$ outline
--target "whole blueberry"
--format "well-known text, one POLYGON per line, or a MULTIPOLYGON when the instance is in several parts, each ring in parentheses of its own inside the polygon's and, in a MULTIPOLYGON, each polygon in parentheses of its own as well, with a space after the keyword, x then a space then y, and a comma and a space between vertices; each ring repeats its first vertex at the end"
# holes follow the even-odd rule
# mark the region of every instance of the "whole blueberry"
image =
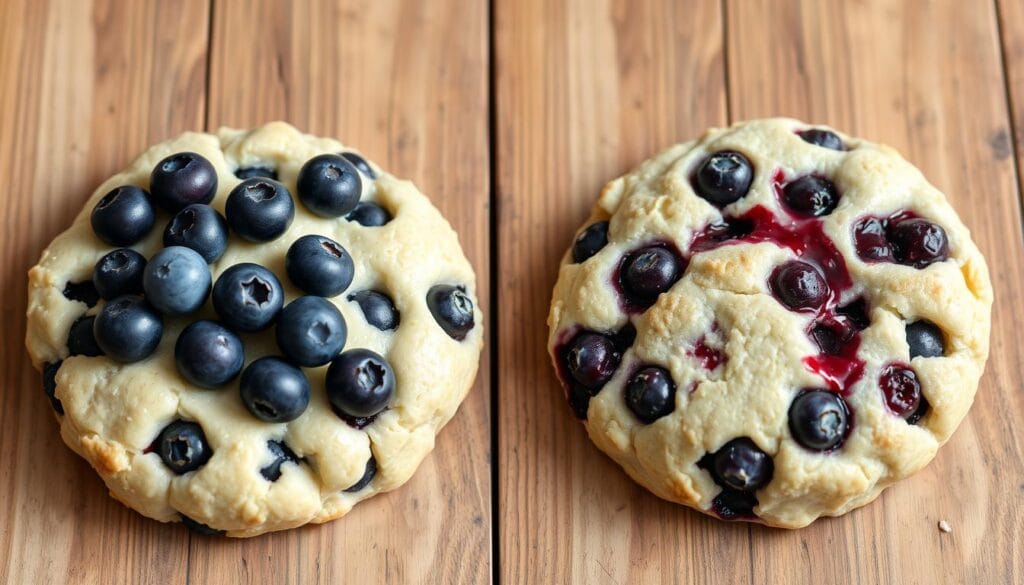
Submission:
POLYGON ((770 482, 774 471, 774 466, 772 458, 762 450, 749 438, 743 437, 729 441, 713 455, 713 468, 715 474, 724 487, 746 492, 751 492, 759 489, 770 482))
POLYGON ((281 284, 273 273, 260 265, 249 263, 242 263, 230 267, 219 276, 213 288, 212 298, 214 309, 225 324, 234 330, 246 332, 260 331, 270 326, 278 315, 284 303, 284 294, 281 284))
POLYGON ((621 360, 621 353, 612 339, 602 334, 591 332, 584 332, 577 335, 566 348, 565 358, 568 371, 576 382, 589 389, 599 389, 610 379, 617 369, 621 360))
POLYGON ((919 320, 906 325, 906 338, 911 359, 918 356, 928 358, 945 356, 946 348, 945 337, 941 329, 932 322, 925 320, 919 320))
POLYGON ((340 154, 356 168, 370 179, 376 179, 377 175, 367 162, 365 159, 353 152, 344 152, 340 154))
POLYGON ((723 207, 736 201, 745 196, 748 192, 753 179, 753 167, 747 158, 738 152, 730 151, 722 151, 713 154, 703 161, 696 171, 694 189, 699 196, 716 206, 723 207))
POLYGON ((116 246, 129 246, 135 244, 149 233, 155 222, 155 213, 146 191, 136 186, 121 186, 107 193, 95 206, 91 215, 92 228, 98 237, 106 243, 116 246))
POLYGON ((788 262, 775 269, 770 278, 770 288, 781 303, 792 310, 816 310, 826 303, 831 292, 830 288, 821 272, 814 265, 797 260, 788 262))
POLYGON ((879 378, 879 383, 883 396, 883 400, 889 411, 898 416, 904 418, 910 417, 917 411, 922 399, 922 392, 920 383, 914 371, 907 366, 898 364, 890 364, 883 369, 879 378))
POLYGON ((400 320, 400 314, 391 299, 384 293, 372 290, 364 290, 349 295, 346 300, 356 302, 360 308, 366 320, 369 324, 382 331, 393 330, 398 327, 400 320))
POLYGON ((893 249, 889 240, 886 222, 880 218, 869 217, 863 219, 857 223, 854 229, 854 243, 859 258, 867 262, 895 262, 893 249))
POLYGON ((625 388, 625 400, 627 405, 643 424, 649 424, 671 413, 675 407, 676 388, 670 373, 662 367, 650 366, 640 370, 629 379, 625 388))
POLYGON ((291 195, 284 185, 270 179, 254 178, 244 181, 231 191, 226 202, 225 210, 227 221, 231 228, 243 238, 253 242, 266 242, 274 240, 285 232, 294 219, 295 209, 291 195))
POLYGON ((240 382, 240 393, 242 402, 253 416, 265 422, 287 422, 298 418, 307 408, 310 398, 310 386, 307 378, 301 369, 280 358, 269 356, 258 359, 247 366, 242 374, 240 382))
POLYGON ((823 129, 812 128, 797 133, 805 142, 825 148, 840 151, 846 150, 845 149, 842 139, 835 133, 831 131, 823 129))
POLYGON ((574 263, 581 263, 598 253, 607 244, 608 240, 607 231, 608 233, 609 222, 605 221, 601 221, 590 225, 584 230, 579 235, 574 242, 572 253, 574 263))
POLYGON ((840 197, 839 192, 833 183, 826 179, 811 175, 798 178, 787 184, 783 189, 782 197, 787 207, 798 215, 806 217, 818 217, 830 214, 837 207, 840 197))
POLYGON ((100 259, 94 267, 92 282, 101 298, 108 300, 127 294, 142 294, 144 290, 143 285, 143 276, 147 261, 143 255, 129 248, 123 248, 109 252, 100 259))
POLYGON ((176 474, 181 475, 197 469, 206 463, 213 454, 213 450, 208 443, 203 430, 199 424, 189 421, 178 420, 171 423, 161 431, 156 440, 156 449, 164 463, 176 474))
POLYGON ((190 324, 180 333, 175 346, 175 357, 177 368, 181 375, 195 385, 207 388, 211 388, 225 384, 234 378, 241 371, 244 361, 244 347, 241 339, 232 331, 213 321, 201 320, 190 324))
POLYGON ((270 482, 276 481, 280 478, 282 465, 289 462, 299 465, 300 459, 288 445, 282 441, 269 440, 267 444, 268 450, 271 454, 271 463, 260 469, 261 475, 270 482))
POLYGON ((357 170, 349 161, 339 155, 325 154, 314 157, 306 162, 300 171, 297 184, 299 198, 310 211, 323 217, 338 217, 346 215, 355 208, 361 196, 362 182, 357 170))
POLYGON ((208 204, 215 196, 218 184, 217 174, 212 164, 204 157, 194 152, 180 152, 166 157, 155 166, 150 177, 150 190, 156 204, 168 212, 175 213, 189 205, 197 203, 208 204))
POLYGON ((372 480, 376 474, 377 470, 377 463, 372 453, 364 468, 364 473, 360 479, 353 485, 343 490, 345 493, 355 493, 360 491, 366 487, 372 480))
POLYGON ((371 417, 381 412, 393 402, 395 391, 395 376, 391 367, 383 357, 367 349, 360 348, 344 352, 332 361, 326 375, 325 385, 328 398, 333 407, 342 414, 357 418, 371 417))
POLYGON ((475 325, 474 309, 473 301, 465 291, 465 287, 440 284, 432 287, 428 292, 426 298, 427 305, 435 320, 450 337, 461 342, 475 325))
POLYGON ((277 180, 278 176, 276 169, 270 166, 266 166, 254 165, 256 166, 243 167, 237 168, 234 174, 237 178, 243 180, 254 178, 263 178, 277 180))
POLYGON ((95 316, 82 316, 72 323, 69 333, 67 343, 70 356, 80 356, 93 357, 103 355, 103 351, 97 343, 94 332, 94 326, 95 316))
POLYGON ((896 261, 919 269, 924 268, 933 263, 945 260, 949 257, 948 239, 944 230, 941 226, 923 219, 909 219, 900 222, 890 228, 889 236, 893 245, 896 261))
POLYGON ((338 309, 329 301, 319 296, 303 296, 292 301, 282 309, 276 325, 276 338, 278 346, 285 357, 299 366, 314 367, 326 364, 339 354, 347 339, 347 327, 344 319, 338 309))
POLYGON ((183 246, 194 250, 200 254, 208 264, 214 262, 220 258, 226 250, 228 245, 228 230, 225 218, 210 206, 203 204, 194 204, 186 207, 177 213, 166 226, 163 236, 163 243, 165 247, 176 246, 183 246))
POLYGON ((98 314, 94 322, 94 335, 96 342, 105 354, 118 361, 127 363, 136 362, 149 357, 157 347, 163 334, 163 323, 161 315, 141 297, 130 295, 125 295, 109 301, 98 314))
POLYGON ((805 448, 815 451, 827 451, 838 447, 846 437, 849 424, 849 408, 841 396, 827 390, 814 389, 802 392, 792 402, 788 412, 788 418, 790 431, 796 441, 805 448))
POLYGON ((664 246, 654 245, 635 251, 626 257, 621 268, 621 278, 622 284, 628 295, 646 303, 672 287, 682 276, 682 261, 671 251, 664 246))
POLYGON ((285 268, 290 280, 299 288, 309 294, 326 297, 333 297, 343 292, 351 283, 354 277, 354 265, 352 257, 338 242, 324 236, 314 235, 306 235, 296 239, 288 249, 285 260, 285 268))
POLYGON ((390 213, 383 207, 373 202, 361 202, 345 217, 349 221, 354 221, 365 227, 377 227, 382 226, 391 221, 392 217, 390 213))
POLYGON ((143 278, 143 283, 147 300, 156 308, 166 315, 183 315, 193 313, 201 307, 209 294, 211 286, 211 275, 205 259, 196 251, 182 246, 172 246, 161 250, 154 255, 145 267, 143 278))

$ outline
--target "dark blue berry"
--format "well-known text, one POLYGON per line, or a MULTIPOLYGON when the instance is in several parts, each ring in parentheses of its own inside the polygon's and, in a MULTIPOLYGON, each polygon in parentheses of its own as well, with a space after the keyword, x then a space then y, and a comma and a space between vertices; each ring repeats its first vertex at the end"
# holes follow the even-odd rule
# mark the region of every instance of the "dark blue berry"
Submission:
POLYGON ((150 191, 156 204, 168 212, 175 213, 189 205, 198 203, 207 204, 215 197, 218 184, 217 174, 212 164, 204 157, 194 152, 181 152, 166 157, 155 166, 150 177, 150 191))
POLYGON ((91 224, 96 235, 106 243, 116 246, 129 246, 138 242, 149 233, 155 222, 155 212, 145 191, 137 186, 121 186, 109 192, 97 203, 91 215, 91 224))
POLYGON ((696 172, 694 188, 699 196, 716 206, 723 207, 736 201, 745 196, 748 192, 753 179, 753 170, 752 166, 746 157, 738 152, 728 151, 721 151, 713 154, 703 161, 696 172))
POLYGON ((465 291, 464 287, 448 285, 435 285, 428 291, 426 299, 427 305, 435 320, 448 335, 455 340, 462 341, 475 324, 473 302, 465 291))
POLYGON ((127 294, 140 294, 144 293, 143 276, 147 261, 143 255, 129 248, 121 248, 108 253, 97 262, 94 268, 92 282, 96 290, 101 297, 108 300, 127 294))
POLYGON ((649 424, 671 413, 675 407, 676 387, 669 372, 663 368, 650 366, 640 370, 628 380, 625 390, 625 396, 626 404, 643 424, 649 424))
POLYGON ((846 437, 849 426, 849 408, 841 396, 827 390, 809 390, 798 395, 789 408, 788 417, 790 431, 796 441, 805 448, 815 451, 828 451, 838 447, 846 437))
POLYGON ((395 376, 391 367, 383 357, 367 349, 354 349, 342 353, 331 364, 327 371, 325 383, 328 398, 333 407, 342 414, 354 418, 365 418, 377 415, 393 402, 395 390, 395 376))
POLYGON ((94 334, 96 342, 105 354, 118 361, 127 363, 136 362, 149 357, 157 347, 163 334, 163 324, 161 315, 141 297, 126 295, 109 301, 98 314, 94 322, 94 334))
POLYGON ((297 184, 299 198, 310 211, 323 217, 341 217, 352 211, 356 206, 361 196, 362 184, 358 171, 349 161, 339 155, 325 154, 313 158, 306 162, 300 171, 297 184))
POLYGON ((244 239, 255 242, 265 242, 274 240, 285 232, 294 219, 295 209, 291 195, 284 185, 271 179, 255 178, 244 181, 232 190, 227 199, 225 209, 227 221, 231 228, 244 239))
POLYGON ((81 282, 66 282, 65 287, 62 292, 63 296, 72 301, 82 302, 89 307, 95 306, 100 297, 99 293, 91 279, 90 280, 81 282))
POLYGON ((598 253, 603 247, 607 245, 608 240, 607 231, 608 233, 609 222, 605 221, 600 221, 589 226, 579 234, 574 243, 572 253, 574 263, 581 263, 598 253))
POLYGON ((239 167, 234 173, 237 178, 243 180, 254 178, 264 178, 274 180, 278 180, 278 175, 276 169, 268 166, 239 167))
POLYGON ((282 441, 269 440, 267 446, 272 458, 271 463, 260 469, 261 475, 270 482, 276 481, 280 478, 282 465, 289 462, 297 464, 300 462, 300 458, 282 441))
POLYGON ((655 245, 633 252, 625 258, 621 271, 621 279, 623 287, 630 298, 641 304, 648 304, 659 295, 672 287, 682 276, 682 261, 670 250, 662 246, 655 245))
POLYGON ((63 361, 44 363, 42 372, 43 388, 45 393, 50 402, 53 409, 60 415, 64 415, 64 409, 60 400, 55 396, 56 386, 56 376, 63 361))
POLYGON ((69 332, 67 344, 70 356, 79 356, 94 357, 103 355, 103 351, 99 346, 96 341, 94 333, 94 326, 95 316, 84 316, 77 319, 72 325, 69 332))
POLYGON ((202 428, 199 424, 190 421, 176 420, 163 429, 157 438, 155 447, 164 463, 176 474, 181 475, 197 469, 206 463, 214 453, 208 443, 202 428))
POLYGON ((267 328, 273 323, 283 306, 284 294, 281 284, 273 273, 261 266, 249 262, 231 266, 220 275, 213 288, 212 300, 214 308, 222 321, 231 328, 238 331, 249 332, 259 331, 267 328))
POLYGON ((920 269, 924 268, 933 263, 946 260, 949 256, 948 239, 944 230, 941 226, 923 219, 908 219, 890 227, 889 238, 892 243, 895 257, 897 262, 920 269))
POLYGON ((576 336, 566 348, 565 358, 568 371, 575 381, 584 387, 593 390, 601 388, 614 374, 620 363, 622 354, 612 339, 602 334, 590 332, 583 332, 576 336))
POLYGON ((342 490, 347 493, 356 493, 367 487, 377 473, 377 463, 372 453, 365 466, 364 473, 362 477, 354 484, 348 488, 342 490))
POLYGON ((194 520, 182 514, 182 524, 191 532, 205 536, 223 536, 227 533, 223 530, 215 529, 207 525, 194 520))
POLYGON ((365 227, 377 227, 382 226, 391 221, 392 217, 390 213, 383 207, 373 202, 360 202, 353 211, 346 216, 347 221, 354 221, 365 227))
POLYGON ((830 288, 824 277, 818 269, 809 263, 797 260, 788 262, 774 270, 769 280, 771 290, 781 303, 792 310, 816 310, 826 303, 831 292, 830 288))
POLYGON ((319 296, 303 296, 292 301, 282 310, 276 324, 276 338, 278 346, 285 357, 299 366, 314 367, 326 364, 339 354, 347 339, 347 327, 344 319, 338 309, 329 301, 319 296))
POLYGON ((205 259, 196 251, 182 246, 172 246, 161 250, 152 257, 144 269, 143 283, 147 301, 166 315, 184 315, 192 313, 199 309, 205 301, 211 289, 211 275, 205 259))
POLYGON ((350 162, 356 168, 370 179, 376 179, 377 176, 375 172, 370 166, 365 159, 353 152, 344 152, 340 155, 350 162))
POLYGON ((195 385, 210 388, 222 385, 233 379, 241 371, 244 361, 244 347, 242 341, 235 333, 215 322, 207 320, 200 320, 190 324, 180 333, 175 346, 175 357, 177 368, 181 375, 195 385))
POLYGON ((859 258, 867 262, 895 262, 892 245, 889 240, 886 221, 878 218, 869 217, 863 219, 857 223, 854 229, 854 235, 855 247, 859 258))
POLYGON ((724 487, 745 492, 752 492, 766 485, 771 481, 774 470, 774 466, 772 458, 762 450, 748 437, 734 439, 726 444, 713 455, 713 471, 718 483, 724 487))
POLYGON ((400 314, 390 298, 383 293, 372 290, 364 290, 348 295, 347 300, 356 302, 360 308, 366 321, 377 329, 384 331, 396 329, 400 322, 400 314))
POLYGON ((925 320, 920 320, 906 325, 906 338, 909 348, 910 358, 919 357, 931 358, 944 356, 946 351, 945 337, 941 329, 932 322, 925 320))
POLYGON ((337 242, 324 236, 308 235, 299 238, 290 246, 285 259, 285 269, 291 281, 299 288, 308 294, 326 297, 333 297, 344 291, 352 282, 354 275, 354 265, 351 255, 337 242))
POLYGON ((227 249, 228 243, 228 232, 227 223, 224 217, 210 206, 202 204, 193 204, 179 211, 171 220, 166 227, 163 235, 163 243, 165 247, 176 246, 183 246, 194 250, 200 254, 207 263, 212 263, 219 259, 227 249))
POLYGON ((798 215, 806 217, 818 217, 830 214, 839 203, 840 195, 834 184, 829 180, 808 174, 789 183, 783 188, 782 197, 787 207, 798 215))
POLYGON ((249 364, 242 373, 240 384, 240 394, 243 403, 253 416, 265 422, 287 422, 298 418, 307 408, 310 398, 310 386, 307 378, 301 369, 277 357, 263 357, 249 364))
POLYGON ((845 150, 843 142, 839 136, 833 132, 828 130, 812 128, 797 133, 805 142, 829 149, 840 151, 845 150))
POLYGON ((897 416, 907 419, 916 413, 922 401, 922 389, 915 371, 907 366, 896 364, 890 364, 883 369, 879 378, 879 385, 883 395, 883 400, 888 410, 897 416))

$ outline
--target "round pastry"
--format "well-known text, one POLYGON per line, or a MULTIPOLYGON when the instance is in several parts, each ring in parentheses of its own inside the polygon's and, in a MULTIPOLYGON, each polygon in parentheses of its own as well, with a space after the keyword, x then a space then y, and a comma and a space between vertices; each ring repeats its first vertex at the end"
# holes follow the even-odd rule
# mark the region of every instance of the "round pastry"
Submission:
POLYGON ((161 521, 181 521, 200 531, 246 536, 339 518, 361 500, 404 484, 434 445, 435 435, 454 414, 475 378, 483 337, 480 311, 475 305, 475 276, 449 224, 412 183, 394 178, 335 140, 305 135, 277 121, 251 131, 222 129, 215 134, 189 133, 153 147, 98 188, 69 229, 53 240, 29 275, 27 347, 59 420, 64 441, 96 468, 114 497, 145 515, 161 521))
POLYGON ((892 149, 790 119, 765 119, 707 132, 701 139, 671 147, 605 187, 591 215, 562 261, 549 316, 549 350, 573 413, 583 419, 591 439, 640 483, 659 496, 726 519, 743 519, 789 528, 805 526, 820 516, 837 516, 872 501, 884 488, 926 466, 968 412, 987 358, 992 294, 986 263, 946 198, 892 149))

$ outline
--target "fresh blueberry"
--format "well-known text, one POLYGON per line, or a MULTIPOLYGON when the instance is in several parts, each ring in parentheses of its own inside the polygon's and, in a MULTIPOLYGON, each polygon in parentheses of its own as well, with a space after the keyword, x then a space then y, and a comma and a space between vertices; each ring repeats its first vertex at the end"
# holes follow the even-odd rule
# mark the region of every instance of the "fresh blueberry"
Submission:
POLYGON ((181 375, 195 385, 210 388, 222 385, 233 379, 241 371, 244 361, 244 347, 240 338, 230 330, 215 322, 207 320, 200 320, 190 324, 180 333, 175 346, 175 357, 177 368, 181 375))
POLYGON ((428 292, 426 298, 427 305, 435 320, 450 337, 461 342, 475 325, 473 302, 462 286, 456 286, 440 284, 432 287, 428 292))
POLYGON ((343 292, 351 283, 354 277, 354 265, 351 255, 337 242, 324 236, 314 235, 306 235, 299 238, 289 247, 285 260, 285 269, 291 281, 299 288, 308 294, 326 297, 333 297, 343 292))
POLYGON ((356 302, 360 308, 367 322, 376 328, 383 331, 393 330, 398 327, 400 320, 400 314, 390 298, 386 294, 372 290, 364 290, 348 295, 347 300, 356 302))
POLYGON ((598 253, 607 244, 608 240, 607 231, 608 233, 609 222, 605 221, 601 221, 590 225, 578 235, 574 243, 572 253, 574 263, 581 263, 598 253))
POLYGON ((265 422, 287 422, 298 418, 307 408, 310 398, 310 386, 307 378, 301 369, 280 358, 270 356, 259 359, 249 364, 243 372, 240 381, 240 393, 242 402, 253 416, 265 422))
POLYGON ((797 133, 805 142, 829 149, 840 151, 845 150, 843 142, 839 136, 833 132, 828 130, 812 128, 797 133))
POLYGON ((253 242, 266 242, 271 241, 282 235, 292 223, 295 213, 294 204, 290 193, 284 185, 270 179, 254 178, 242 182, 229 194, 225 208, 227 221, 231 228, 243 238, 253 242))
POLYGON ((205 259, 196 251, 182 246, 172 246, 161 250, 154 255, 145 267, 143 278, 143 284, 147 299, 155 308, 168 315, 183 315, 193 313, 201 307, 209 294, 211 286, 211 275, 205 259))
POLYGON ((814 389, 802 392, 792 402, 788 412, 789 428, 795 440, 805 448, 815 451, 829 451, 839 446, 846 437, 849 423, 849 409, 842 397, 830 391, 814 389))
POLYGON ((155 213, 146 191, 136 186, 121 186, 109 192, 97 203, 91 215, 91 224, 96 235, 106 243, 116 246, 129 246, 135 244, 149 233, 155 222, 155 213))
POLYGON ((922 399, 922 392, 920 383, 914 371, 909 367, 897 364, 887 365, 882 371, 879 380, 884 402, 890 412, 902 418, 909 418, 917 411, 922 399))
POLYGON ((349 221, 354 221, 365 227, 377 227, 382 226, 391 221, 392 217, 390 213, 383 207, 373 202, 360 202, 345 218, 349 221))
POLYGON ((317 156, 307 161, 300 171, 297 184, 299 198, 310 211, 323 217, 340 217, 346 215, 355 208, 361 196, 362 184, 358 171, 349 161, 338 155, 326 154, 317 156))
POLYGON ((165 247, 176 246, 183 246, 194 250, 200 254, 208 264, 214 262, 220 258, 226 250, 228 245, 228 232, 226 220, 221 214, 208 205, 200 204, 194 204, 188 206, 177 213, 166 226, 163 236, 163 243, 165 247))
POLYGON ((214 453, 208 443, 203 430, 199 424, 190 421, 176 420, 163 429, 157 438, 155 447, 164 463, 176 474, 181 475, 197 469, 206 463, 214 453))
POLYGON ((736 201, 745 196, 749 191, 753 178, 753 167, 746 157, 738 152, 730 151, 722 151, 713 154, 703 161, 696 172, 694 188, 698 195, 714 205, 723 207, 736 201))
POLYGON ((820 271, 811 264, 799 260, 788 262, 775 269, 770 278, 770 288, 778 300, 784 305, 793 310, 816 310, 826 303, 831 292, 829 286, 820 271))
POLYGON ((205 204, 210 202, 216 194, 218 183, 217 173, 212 164, 205 157, 193 152, 181 152, 166 157, 155 166, 150 177, 150 190, 156 204, 168 212, 175 213, 189 205, 199 203, 205 204))
POLYGON ((717 451, 713 457, 713 469, 716 477, 724 487, 744 492, 753 492, 768 484, 772 478, 774 470, 774 466, 772 458, 762 450, 749 438, 741 437, 730 441, 717 451))
POLYGON ((62 292, 63 296, 69 300, 85 303, 90 308, 96 305, 100 297, 99 293, 91 279, 90 280, 81 282, 66 282, 65 287, 62 292))
POLYGON ((325 385, 328 398, 333 407, 343 415, 353 418, 366 418, 376 416, 393 402, 395 391, 395 376, 391 367, 383 357, 367 349, 360 348, 344 352, 332 361, 326 375, 325 385))
POLYGON ((147 261, 143 255, 129 248, 121 248, 108 253, 97 262, 94 268, 92 282, 99 295, 104 299, 109 300, 127 294, 140 294, 144 293, 143 276, 147 261))
POLYGON ((261 475, 270 482, 276 481, 280 478, 282 465, 289 462, 297 464, 300 462, 300 458, 282 441, 269 440, 267 444, 268 450, 271 453, 272 459, 271 463, 260 469, 261 475))
POLYGON ((356 168, 370 179, 376 179, 377 175, 369 165, 365 159, 353 152, 344 152, 340 154, 356 168))
POLYGON ((60 415, 64 415, 64 409, 60 400, 55 396, 56 386, 56 376, 63 361, 44 363, 42 372, 43 388, 45 393, 50 402, 53 409, 60 415))
POLYGON ((274 180, 278 180, 278 175, 275 168, 268 166, 251 166, 249 167, 241 167, 236 170, 234 174, 238 179, 245 180, 253 178, 264 178, 274 180))
POLYGON ((649 424, 671 413, 675 407, 676 387, 669 372, 662 367, 650 366, 640 370, 628 380, 625 390, 625 400, 627 405, 643 424, 649 424))
POLYGON ((241 263, 228 268, 218 278, 213 288, 212 300, 214 308, 222 321, 231 328, 238 331, 249 332, 264 330, 272 324, 283 306, 284 294, 281 284, 273 273, 261 266, 250 263, 241 263))
POLYGON ((70 329, 67 343, 70 356, 79 356, 94 357, 103 355, 103 351, 97 343, 94 333, 94 326, 95 316, 82 316, 73 323, 70 329))
POLYGON ((182 524, 191 532, 205 536, 224 536, 227 531, 215 529, 207 525, 181 514, 182 520, 182 524))
POLYGON ((372 453, 366 464, 363 476, 353 485, 343 490, 345 493, 357 493, 366 487, 373 479, 377 471, 377 463, 372 453))
POLYGON ((319 296, 302 296, 289 303, 281 312, 276 325, 276 338, 278 346, 285 357, 299 366, 314 367, 326 364, 339 354, 347 339, 347 327, 344 319, 338 309, 329 301, 319 296))
POLYGON ((894 252, 888 236, 885 221, 878 218, 868 217, 857 223, 854 229, 854 243, 859 258, 867 262, 894 262, 894 252))
POLYGON ((923 219, 909 219, 900 222, 890 228, 889 236, 893 246, 896 260, 900 263, 922 269, 933 263, 946 260, 949 255, 948 241, 945 231, 941 226, 923 219))
POLYGON ((670 289, 681 277, 683 272, 682 260, 666 247, 659 245, 654 245, 633 252, 626 257, 621 268, 621 281, 627 295, 643 304, 648 304, 655 299, 662 293, 670 289))
POLYGON ((787 184, 783 189, 782 198, 789 209, 799 215, 807 217, 818 217, 830 214, 838 204, 840 196, 838 191, 833 183, 826 179, 811 175, 799 178, 787 184))
POLYGON ((920 320, 906 325, 906 339, 908 344, 911 359, 918 356, 927 358, 944 356, 946 351, 945 337, 941 329, 933 323, 926 320, 920 320))
POLYGON ((617 369, 620 363, 622 355, 613 340, 607 336, 592 332, 583 332, 576 336, 566 348, 565 357, 568 372, 576 382, 589 389, 599 389, 610 379, 617 369))
POLYGON ((594 394, 592 390, 587 388, 580 384, 576 383, 570 383, 569 386, 567 399, 571 409, 576 417, 582 420, 586 420, 588 415, 589 404, 594 394))
POLYGON ((105 354, 118 361, 127 363, 136 362, 149 357, 155 350, 159 343, 163 333, 163 323, 161 315, 140 296, 125 295, 109 301, 98 314, 94 322, 94 334, 96 342, 105 354))

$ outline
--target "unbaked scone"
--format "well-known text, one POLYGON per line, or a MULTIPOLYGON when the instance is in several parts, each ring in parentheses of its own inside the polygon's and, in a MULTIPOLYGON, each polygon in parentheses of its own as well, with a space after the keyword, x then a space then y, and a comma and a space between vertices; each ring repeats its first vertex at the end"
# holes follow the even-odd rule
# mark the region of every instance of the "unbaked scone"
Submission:
POLYGON ((412 183, 391 176, 336 140, 305 135, 285 123, 275 122, 250 131, 222 129, 215 134, 189 133, 150 148, 125 170, 101 184, 68 230, 55 238, 29 273, 27 347, 59 419, 63 440, 97 470, 114 497, 143 514, 161 521, 182 521, 199 531, 247 536, 340 518, 361 500, 404 484, 434 445, 435 436, 455 412, 474 381, 483 341, 482 317, 475 303, 475 276, 450 225, 412 183))
POLYGON ((973 401, 988 354, 992 289, 985 261, 945 197, 893 149, 790 119, 764 119, 709 131, 701 139, 669 148, 604 188, 590 217, 562 261, 549 315, 549 350, 572 410, 585 424, 592 441, 657 496, 727 519, 746 519, 786 528, 802 527, 821 516, 837 516, 872 501, 886 487, 926 466, 964 417, 973 401))

